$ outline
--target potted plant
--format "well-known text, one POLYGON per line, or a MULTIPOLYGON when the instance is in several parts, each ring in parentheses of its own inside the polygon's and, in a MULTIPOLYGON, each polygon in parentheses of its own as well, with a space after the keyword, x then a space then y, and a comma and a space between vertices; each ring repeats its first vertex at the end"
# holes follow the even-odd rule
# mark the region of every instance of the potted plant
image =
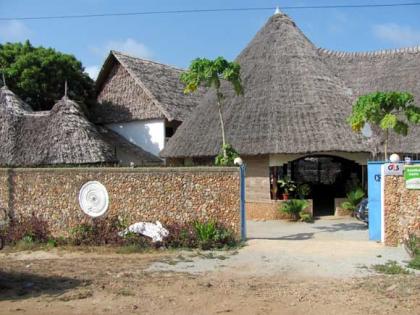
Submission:
POLYGON ((309 184, 305 183, 298 185, 296 191, 300 199, 306 199, 307 197, 311 192, 311 188, 309 184))
POLYGON ((296 199, 290 199, 292 200, 288 200, 281 204, 280 209, 281 211, 290 215, 293 221, 297 221, 300 217, 300 213, 304 211, 308 206, 308 202, 304 200, 296 199))
POLYGON ((278 183, 283 190, 283 198, 284 200, 288 200, 289 198, 290 192, 292 192, 296 189, 296 185, 294 181, 292 181, 289 177, 285 177, 282 179, 278 180, 278 183))

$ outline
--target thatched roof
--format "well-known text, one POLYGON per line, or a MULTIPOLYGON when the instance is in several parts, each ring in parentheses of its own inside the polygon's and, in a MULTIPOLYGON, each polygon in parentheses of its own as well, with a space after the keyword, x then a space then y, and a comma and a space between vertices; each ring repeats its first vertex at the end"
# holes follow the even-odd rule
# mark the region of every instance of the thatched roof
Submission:
POLYGON ((34 112, 6 87, 1 87, 0 95, 0 165, 7 166, 30 166, 64 164, 108 163, 116 161, 112 147, 102 139, 95 126, 86 119, 78 104, 65 97, 56 103, 51 111, 34 112))
MULTIPOLYGON (((408 48, 361 53, 354 53, 336 52, 323 49, 319 49, 319 53, 332 71, 343 80, 345 81, 346 85, 352 88, 355 97, 371 92, 378 91, 407 91, 413 94, 417 105, 420 106, 420 46, 408 48)), ((402 153, 420 153, 420 127, 416 126, 409 129, 409 134, 405 137, 395 135, 391 133, 390 142, 390 151, 402 153)), ((382 151, 383 147, 379 146, 379 151, 382 151)))
MULTIPOLYGON (((155 118, 165 118, 170 121, 174 120, 183 121, 189 116, 198 103, 200 95, 185 95, 183 92, 183 86, 180 80, 180 76, 183 70, 159 63, 134 57, 115 51, 111 51, 104 64, 98 76, 96 83, 97 94, 99 95, 104 88, 117 73, 113 70, 117 64, 121 65, 142 92, 130 95, 130 99, 138 97, 140 99, 131 99, 125 102, 114 95, 109 96, 110 100, 119 99, 118 104, 113 104, 113 102, 104 102, 92 110, 92 120, 101 123, 115 123, 133 120, 137 120, 155 118), (147 113, 142 109, 136 107, 147 107, 147 113)), ((125 93, 123 86, 116 91, 110 91, 115 94, 125 93)), ((127 85, 126 81, 122 85, 127 85)))
POLYGON ((33 112, 32 108, 18 97, 11 91, 6 87, 8 86, 4 86, 0 88, 0 103, 6 110, 19 113, 29 112, 33 112))
MULTIPOLYGON (((136 160, 132 162, 138 163, 135 165, 144 165, 148 166, 153 165, 162 165, 163 163, 162 159, 159 158, 153 154, 132 143, 122 136, 108 128, 99 126, 97 128, 99 132, 107 143, 114 149, 114 152, 123 152, 121 153, 130 156, 135 157, 136 160)), ((117 153, 115 158, 120 159, 119 155, 117 153)))
MULTIPOLYGON (((420 102, 419 93, 420 54, 418 49, 413 51, 378 54, 363 54, 357 55, 326 52, 314 46, 287 15, 275 14, 236 59, 241 64, 241 74, 245 91, 244 96, 235 96, 231 88, 224 84, 222 90, 225 95, 223 116, 225 120, 227 140, 243 155, 250 155, 284 153, 309 153, 334 151, 355 152, 372 152, 372 141, 366 141, 362 135, 352 132, 345 119, 351 112, 352 104, 361 93, 387 89, 397 89, 410 91, 416 95, 416 99, 420 102)), ((162 152, 160 156, 169 157, 214 156, 220 151, 221 139, 215 93, 209 91, 189 119, 183 123, 162 152)), ((398 149, 411 153, 420 152, 419 132, 419 128, 413 128, 413 135, 402 140, 405 144, 398 149)))

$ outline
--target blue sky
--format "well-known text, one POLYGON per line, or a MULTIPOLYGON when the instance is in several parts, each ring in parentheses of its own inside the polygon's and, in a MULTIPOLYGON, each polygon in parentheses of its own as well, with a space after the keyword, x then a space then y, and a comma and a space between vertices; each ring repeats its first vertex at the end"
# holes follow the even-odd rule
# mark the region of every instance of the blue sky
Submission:
MULTIPOLYGON (((30 40, 33 44, 51 47, 64 52, 73 54, 82 61, 88 72, 94 77, 110 49, 114 49, 179 67, 187 67, 190 61, 197 57, 207 57, 211 58, 221 55, 229 59, 234 59, 273 13, 272 9, 267 11, 210 13, 142 16, 60 20, 15 21, 0 21, 0 42, 30 40)), ((283 10, 291 16, 311 41, 320 47, 345 51, 364 51, 420 45, 420 7, 403 7, 359 9, 283 10)), ((280 0, 276 1, 262 0, 215 0, 209 1, 187 0, 137 0, 73 0, 69 1, 47 0, 0 0, 0 17, 63 15, 165 10, 247 7, 268 7, 298 5, 400 3, 417 2, 413 0, 280 0)))

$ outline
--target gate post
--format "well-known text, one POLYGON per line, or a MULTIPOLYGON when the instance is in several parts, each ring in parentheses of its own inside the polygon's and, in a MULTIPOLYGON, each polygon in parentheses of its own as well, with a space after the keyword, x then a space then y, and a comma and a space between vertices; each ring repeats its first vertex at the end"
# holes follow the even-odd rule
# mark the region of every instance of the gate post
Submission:
POLYGON ((245 165, 243 164, 239 166, 240 174, 240 210, 241 230, 241 237, 242 241, 246 241, 246 223, 245 202, 245 165))

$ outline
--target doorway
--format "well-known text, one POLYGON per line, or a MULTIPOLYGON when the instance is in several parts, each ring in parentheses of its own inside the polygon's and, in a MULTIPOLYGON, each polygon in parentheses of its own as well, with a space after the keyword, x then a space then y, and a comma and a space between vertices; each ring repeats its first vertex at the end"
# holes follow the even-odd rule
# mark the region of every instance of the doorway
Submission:
POLYGON ((291 178, 298 184, 308 184, 312 188, 309 196, 313 201, 313 215, 317 216, 334 215, 335 211, 335 202, 336 198, 345 198, 347 192, 353 186, 361 186, 362 167, 353 161, 334 156, 322 155, 316 155, 314 156, 307 156, 291 162, 291 178))

